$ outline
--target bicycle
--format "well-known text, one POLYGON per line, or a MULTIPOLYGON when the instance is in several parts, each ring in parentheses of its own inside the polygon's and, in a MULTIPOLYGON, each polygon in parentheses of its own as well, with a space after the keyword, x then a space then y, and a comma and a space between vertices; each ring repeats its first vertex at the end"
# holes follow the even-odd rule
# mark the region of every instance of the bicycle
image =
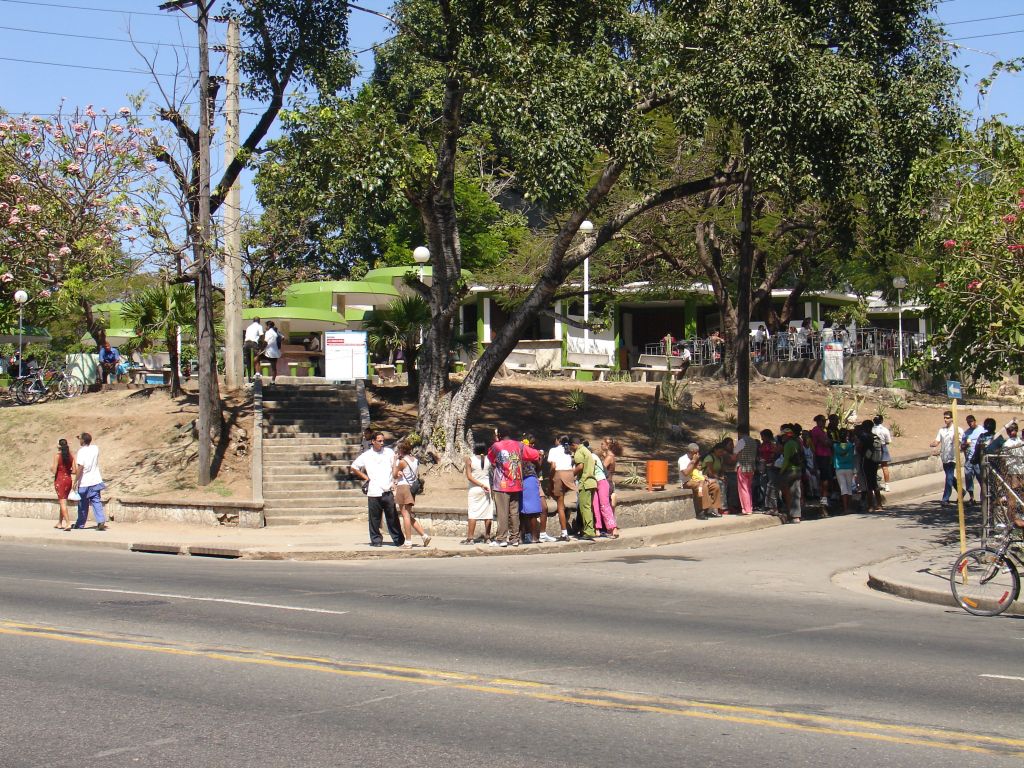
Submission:
POLYGON ((12 383, 10 390, 15 399, 19 404, 26 405, 45 400, 55 393, 60 397, 65 399, 77 396, 84 392, 84 384, 78 379, 70 375, 64 370, 44 366, 34 370, 27 376, 20 377, 12 383))
POLYGON ((1019 568, 1024 567, 1020 552, 1013 551, 1024 549, 1024 540, 1019 529, 1001 522, 996 527, 1005 530, 999 539, 982 547, 973 548, 962 554, 953 565, 950 574, 950 584, 953 595, 958 604, 971 614, 981 616, 996 616, 1004 611, 1020 597, 1020 581, 1019 568))

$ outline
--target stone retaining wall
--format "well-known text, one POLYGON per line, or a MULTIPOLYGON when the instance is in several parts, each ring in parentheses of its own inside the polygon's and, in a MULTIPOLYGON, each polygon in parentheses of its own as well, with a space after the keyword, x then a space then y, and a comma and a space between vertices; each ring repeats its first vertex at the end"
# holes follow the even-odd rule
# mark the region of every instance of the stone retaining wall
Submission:
MULTIPOLYGON (((619 491, 616 509, 616 519, 620 528, 632 528, 695 518, 695 514, 690 491, 676 488, 670 488, 663 491, 619 491)), ((416 517, 433 535, 452 536, 465 536, 467 519, 465 510, 424 506, 416 506, 416 517)), ((559 525, 554 502, 548 499, 548 515, 547 532, 556 537, 559 533, 559 525)), ((483 535, 482 523, 477 526, 477 533, 483 535)), ((570 518, 575 512, 575 507, 570 507, 570 518)))
MULTIPOLYGON (((104 499, 105 509, 110 520, 119 522, 162 521, 211 526, 227 525, 248 528, 258 528, 264 526, 263 503, 243 501, 206 501, 184 502, 179 499, 152 498, 127 500, 116 497, 104 499)), ((6 491, 0 493, 0 517, 7 517, 57 520, 59 516, 59 506, 53 494, 24 493, 6 491)), ((69 502, 69 515, 74 520, 77 506, 75 502, 69 502)))

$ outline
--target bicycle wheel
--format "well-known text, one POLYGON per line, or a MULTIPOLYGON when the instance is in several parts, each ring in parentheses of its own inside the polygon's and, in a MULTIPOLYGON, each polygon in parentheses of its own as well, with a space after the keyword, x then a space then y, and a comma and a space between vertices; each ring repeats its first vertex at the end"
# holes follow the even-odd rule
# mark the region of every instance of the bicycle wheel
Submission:
POLYGON ((62 375, 56 380, 56 386, 57 394, 62 398, 67 399, 75 396, 77 393, 75 389, 75 379, 62 375))
POLYGON ((980 616, 995 616, 1006 610, 1018 597, 1020 584, 1018 572, 1012 561, 992 549, 977 548, 969 550, 959 557, 951 569, 950 582, 953 595, 960 606, 969 613, 980 616))
POLYGON ((17 380, 12 387, 12 393, 16 401, 22 405, 28 405, 36 402, 39 398, 39 394, 34 385, 36 379, 28 378, 17 380))

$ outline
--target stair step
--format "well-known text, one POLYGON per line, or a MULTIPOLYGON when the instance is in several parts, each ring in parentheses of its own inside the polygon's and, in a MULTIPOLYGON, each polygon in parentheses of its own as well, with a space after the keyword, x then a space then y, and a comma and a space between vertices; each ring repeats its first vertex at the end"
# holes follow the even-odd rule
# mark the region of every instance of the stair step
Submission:
POLYGON ((345 490, 334 491, 338 496, 321 492, 313 493, 306 497, 296 498, 294 494, 281 498, 264 496, 265 509, 276 510, 293 510, 314 509, 318 508, 331 509, 365 508, 366 503, 360 491, 354 491, 355 496, 345 496, 341 495, 345 490))
POLYGON ((275 434, 264 440, 264 451, 272 451, 281 448, 287 448, 306 447, 310 450, 314 450, 318 447, 327 449, 350 446, 361 447, 360 440, 335 436, 310 437, 291 435, 283 435, 275 434))
POLYGON ((299 446, 294 451, 278 450, 264 454, 264 463, 271 462, 275 464, 305 464, 309 466, 323 466, 340 462, 350 463, 360 454, 359 450, 349 450, 344 448, 328 447, 311 449, 307 446, 299 446))
POLYGON ((284 516, 303 517, 323 515, 343 515, 366 514, 367 506, 365 502, 360 505, 332 504, 317 504, 306 507, 283 507, 265 506, 264 512, 266 517, 279 517, 284 516))
POLYGON ((340 479, 348 477, 350 473, 351 461, 347 460, 320 465, 302 462, 264 462, 264 470, 273 469, 272 473, 265 472, 265 476, 284 479, 321 478, 340 479))
POLYGON ((266 526, 301 525, 312 525, 345 522, 359 519, 360 515, 335 514, 333 515, 323 515, 303 517, 284 516, 278 517, 266 517, 266 526))
POLYGON ((315 480, 274 480, 270 482, 263 481, 263 499, 340 499, 361 497, 363 493, 359 489, 360 482, 354 478, 350 480, 333 480, 329 479, 315 480))

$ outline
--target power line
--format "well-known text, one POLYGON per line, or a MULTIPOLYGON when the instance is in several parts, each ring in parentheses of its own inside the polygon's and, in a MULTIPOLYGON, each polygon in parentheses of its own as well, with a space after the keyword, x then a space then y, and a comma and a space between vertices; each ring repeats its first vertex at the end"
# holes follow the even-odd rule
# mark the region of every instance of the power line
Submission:
MULTIPOLYGON (((182 73, 173 74, 165 73, 151 72, 147 70, 112 68, 79 64, 73 64, 36 60, 32 60, 9 57, 0 57, 0 61, 7 61, 21 63, 91 70, 152 76, 167 77, 176 77, 184 74, 182 73)), ((2 2, 8 0, 0 0, 2 2)))
POLYGON ((92 7, 46 2, 40 2, 37 0, 0 0, 2 2, 25 5, 59 8, 99 12, 117 13, 127 15, 150 16, 165 18, 174 18, 164 13, 151 12, 92 7))
POLYGON ((1024 29, 1019 29, 1013 31, 999 32, 984 34, 973 35, 947 39, 946 42, 976 39, 1000 36, 1012 35, 1024 33, 1024 29))
POLYGON ((997 16, 973 19, 948 22, 944 22, 944 26, 949 26, 972 23, 985 21, 998 20, 1015 17, 1019 17, 1024 16, 1024 13, 1015 13, 1013 14, 1009 14, 997 16))
POLYGON ((178 43, 172 43, 148 41, 138 41, 122 38, 66 33, 44 30, 4 26, 0 26, 0 30, 4 30, 73 38, 115 42, 142 45, 151 45, 181 48, 198 49, 198 46, 178 43))

